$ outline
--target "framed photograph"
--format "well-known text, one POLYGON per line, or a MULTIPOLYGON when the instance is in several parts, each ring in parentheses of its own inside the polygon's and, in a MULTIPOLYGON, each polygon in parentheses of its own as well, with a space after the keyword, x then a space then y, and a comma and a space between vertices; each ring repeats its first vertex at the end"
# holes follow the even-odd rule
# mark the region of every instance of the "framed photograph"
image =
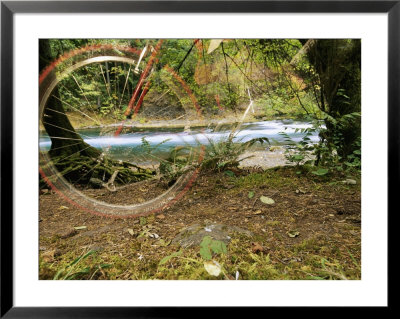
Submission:
POLYGON ((399 175, 399 29, 400 7, 399 1, 25 1, 1 1, 1 317, 53 317, 62 314, 84 317, 183 316, 187 307, 232 307, 389 306, 388 256, 389 214, 397 208, 394 198, 399 175))

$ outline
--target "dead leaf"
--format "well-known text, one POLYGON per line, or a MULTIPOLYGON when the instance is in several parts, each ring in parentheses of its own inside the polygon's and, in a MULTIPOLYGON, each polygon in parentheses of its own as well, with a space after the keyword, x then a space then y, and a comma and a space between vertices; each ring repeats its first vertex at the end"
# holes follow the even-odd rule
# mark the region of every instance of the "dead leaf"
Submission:
POLYGON ((296 193, 299 194, 300 193, 304 194, 307 192, 301 188, 297 188, 299 189, 296 189, 296 193))
POLYGON ((58 209, 60 210, 69 209, 68 207, 64 206, 60 206, 58 209))
POLYGON ((87 226, 78 226, 73 228, 76 230, 82 230, 87 229, 87 226))
POLYGON ((54 251, 50 251, 46 252, 42 254, 42 258, 45 262, 50 263, 54 261, 54 251))
POLYGON ((213 53, 212 52, 216 49, 217 49, 219 45, 220 45, 223 40, 224 39, 212 39, 210 42, 207 52, 207 54, 213 53))
POLYGON ((260 201, 264 203, 264 204, 271 205, 275 203, 275 201, 271 198, 265 196, 261 196, 260 199, 260 201))
POLYGON ((256 215, 262 214, 262 211, 260 210, 255 211, 253 214, 256 215))
POLYGON ((204 262, 204 267, 209 274, 216 277, 220 275, 221 271, 221 267, 218 262, 211 260, 212 261, 208 261, 204 262))
POLYGON ((250 245, 252 245, 252 252, 255 253, 259 253, 264 251, 264 249, 258 242, 254 242, 250 245))
POLYGON ((287 234, 290 238, 294 238, 299 236, 301 234, 297 231, 288 231, 287 234))
POLYGON ((156 218, 161 219, 165 219, 165 215, 161 214, 160 214, 156 216, 156 218))
POLYGON ((134 232, 133 229, 128 229, 129 234, 132 236, 134 236, 134 232))
POLYGON ((54 249, 54 250, 47 251, 45 252, 41 255, 44 261, 48 263, 50 263, 54 261, 55 257, 60 255, 61 253, 58 249, 54 249))

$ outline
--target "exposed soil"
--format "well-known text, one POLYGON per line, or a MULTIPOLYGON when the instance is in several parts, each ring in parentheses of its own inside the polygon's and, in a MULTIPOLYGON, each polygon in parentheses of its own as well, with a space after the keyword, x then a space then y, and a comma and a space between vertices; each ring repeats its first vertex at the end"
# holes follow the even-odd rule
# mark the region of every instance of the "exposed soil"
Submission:
MULTIPOLYGON (((221 279, 233 279, 236 271, 240 272, 240 279, 361 279, 361 196, 359 178, 356 185, 348 185, 340 182, 349 176, 316 177, 309 173, 297 174, 295 168, 286 167, 266 170, 256 169, 234 170, 235 176, 229 176, 225 173, 201 173, 194 184, 178 202, 158 214, 144 218, 116 219, 96 216, 81 210, 64 201, 50 190, 40 196, 39 230, 40 274, 40 279, 52 279, 57 271, 69 265, 73 260, 89 250, 97 250, 97 256, 81 262, 89 267, 89 274, 81 274, 77 278, 88 279, 213 279, 196 260, 202 261, 197 247, 183 250, 187 260, 174 260, 160 267, 159 260, 182 248, 169 244, 184 227, 209 221, 248 230, 255 235, 250 238, 237 235, 228 246, 228 256, 216 257, 226 270, 221 279), (268 196, 276 202, 272 206, 259 201, 260 196, 268 196), (109 264, 106 269, 91 267, 103 263, 109 264), (73 227, 86 226, 79 229, 73 227)), ((166 189, 167 185, 152 181, 138 186, 133 185, 114 192, 90 189, 84 191, 87 195, 121 204, 128 204, 147 200, 166 189)))

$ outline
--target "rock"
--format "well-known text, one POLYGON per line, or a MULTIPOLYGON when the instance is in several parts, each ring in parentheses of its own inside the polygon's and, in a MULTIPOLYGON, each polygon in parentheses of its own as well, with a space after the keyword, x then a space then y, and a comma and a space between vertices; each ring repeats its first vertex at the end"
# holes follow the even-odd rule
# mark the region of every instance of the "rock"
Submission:
POLYGON ((100 252, 104 251, 104 248, 101 246, 95 245, 91 245, 90 248, 90 250, 97 251, 95 252, 100 252))
POLYGON ((253 236, 252 232, 249 231, 236 226, 232 226, 226 225, 210 222, 206 222, 202 224, 194 224, 181 230, 177 236, 173 239, 171 243, 186 248, 195 246, 199 246, 205 236, 209 236, 216 240, 222 241, 226 244, 230 243, 231 237, 234 233, 239 233, 249 237, 253 236))
POLYGON ((356 180, 352 179, 347 179, 341 182, 344 184, 351 185, 353 185, 357 184, 356 180))
POLYGON ((76 228, 71 227, 61 231, 58 235, 60 238, 65 239, 73 236, 78 232, 74 229, 76 228))
POLYGON ((100 179, 96 178, 90 178, 89 182, 89 186, 90 186, 94 188, 99 189, 103 187, 103 183, 100 179))

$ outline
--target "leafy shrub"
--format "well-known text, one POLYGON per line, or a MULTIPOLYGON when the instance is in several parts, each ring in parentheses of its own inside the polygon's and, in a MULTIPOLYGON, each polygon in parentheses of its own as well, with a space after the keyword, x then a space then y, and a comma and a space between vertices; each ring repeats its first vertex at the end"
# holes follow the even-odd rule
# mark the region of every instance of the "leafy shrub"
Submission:
POLYGON ((230 135, 225 139, 215 141, 208 137, 209 145, 206 149, 206 153, 204 159, 202 163, 202 168, 214 171, 221 171, 226 169, 230 167, 234 167, 238 166, 240 161, 246 158, 239 160, 239 156, 243 154, 247 150, 255 144, 258 143, 262 144, 265 143, 270 143, 268 138, 263 137, 259 138, 254 138, 248 141, 243 143, 239 140, 235 142, 233 141, 234 137, 234 131, 232 131, 230 135))

